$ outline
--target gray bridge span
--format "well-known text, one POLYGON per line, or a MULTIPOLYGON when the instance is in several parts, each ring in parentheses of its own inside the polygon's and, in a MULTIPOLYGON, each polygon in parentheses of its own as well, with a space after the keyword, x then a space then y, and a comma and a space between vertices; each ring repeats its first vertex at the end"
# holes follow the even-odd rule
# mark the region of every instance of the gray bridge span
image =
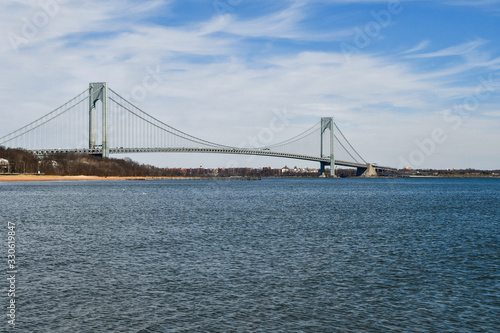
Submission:
MULTIPOLYGON (((262 147, 245 148, 216 143, 188 134, 173 127, 152 116, 131 103, 107 86, 107 82, 90 83, 89 88, 58 108, 35 120, 13 132, 0 137, 0 145, 14 148, 21 147, 38 155, 47 155, 61 153, 77 153, 98 155, 106 158, 113 154, 148 153, 199 153, 253 155, 311 161, 320 163, 320 172, 324 174, 326 166, 330 166, 330 172, 334 176, 336 165, 357 168, 357 175, 375 175, 377 171, 395 170, 390 167, 379 166, 366 162, 350 143, 335 123, 332 117, 323 117, 319 123, 287 140, 262 147), (56 149, 47 147, 63 147, 56 149)), ((271 128, 261 128, 263 133, 274 135, 271 128)), ((172 110, 163 110, 164 115, 172 110)), ((272 128, 278 128, 275 121, 272 128)), ((281 129, 287 126, 283 123, 281 129)))

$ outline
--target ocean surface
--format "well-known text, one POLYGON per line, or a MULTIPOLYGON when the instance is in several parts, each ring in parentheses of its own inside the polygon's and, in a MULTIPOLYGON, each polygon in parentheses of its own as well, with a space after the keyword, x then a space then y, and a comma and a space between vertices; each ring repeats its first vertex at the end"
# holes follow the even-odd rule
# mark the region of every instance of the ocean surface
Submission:
POLYGON ((23 332, 500 332, 500 179, 438 179, 264 179, 260 181, 223 180, 175 180, 0 183, 0 213, 3 250, 2 315, 0 331, 8 331, 7 228, 9 220, 16 224, 16 331, 23 332))

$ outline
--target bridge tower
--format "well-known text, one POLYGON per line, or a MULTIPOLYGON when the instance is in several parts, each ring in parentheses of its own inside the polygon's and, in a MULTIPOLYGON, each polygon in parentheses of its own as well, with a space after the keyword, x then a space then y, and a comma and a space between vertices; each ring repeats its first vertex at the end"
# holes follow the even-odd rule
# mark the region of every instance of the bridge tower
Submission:
POLYGON ((101 124, 102 136, 102 157, 109 157, 109 103, 108 99, 109 95, 108 86, 106 82, 100 82, 96 83, 90 83, 89 88, 89 149, 95 149, 98 147, 96 143, 97 131, 96 104, 100 100, 102 104, 102 120, 101 124))
POLYGON ((321 162, 320 173, 324 177, 325 167, 326 165, 330 164, 330 173, 331 177, 335 177, 335 170, 334 147, 334 122, 333 117, 322 117, 321 120, 321 146, 320 157, 329 157, 331 162, 321 162), (329 155, 324 156, 324 138, 326 130, 329 130, 330 138, 329 144, 330 150, 329 155))

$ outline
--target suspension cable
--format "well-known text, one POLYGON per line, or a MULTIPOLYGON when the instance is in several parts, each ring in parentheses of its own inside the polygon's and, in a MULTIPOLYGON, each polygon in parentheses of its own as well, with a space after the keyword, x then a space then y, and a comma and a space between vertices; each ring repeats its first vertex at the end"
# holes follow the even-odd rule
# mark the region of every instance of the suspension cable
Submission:
POLYGON ((20 131, 28 128, 34 124, 48 117, 72 102, 83 94, 89 91, 87 90, 84 91, 66 103, 45 115, 26 125, 21 128, 1 137, 0 136, 0 140, 5 140, 0 143, 1 144, 11 141, 23 135, 36 129, 50 121, 60 116, 68 111, 73 107, 79 104, 88 98, 88 96, 86 96, 71 107, 58 114, 54 115, 50 118, 44 121, 36 126, 29 129, 23 132, 20 131), (10 137, 18 132, 22 132, 16 136, 10 137), (9 137, 8 141, 4 139, 9 137))
MULTIPOLYGON (((207 145, 215 147, 219 147, 228 149, 234 149, 233 147, 225 146, 214 143, 201 139, 195 137, 190 135, 186 135, 189 137, 185 137, 173 132, 166 129, 159 125, 152 122, 151 120, 147 119, 126 107, 111 97, 108 98, 132 114, 146 122, 164 131, 173 135, 181 138, 195 143, 207 145)), ((176 130, 176 129, 162 122, 151 116, 149 117, 161 124, 171 129, 176 130)), ((140 111, 148 116, 148 114, 141 110, 137 108, 140 111)))
POLYGON ((341 147, 345 149, 344 150, 350 155, 353 160, 359 163, 359 161, 348 151, 350 150, 347 150, 340 140, 339 141, 336 135, 334 135, 334 138, 337 139, 337 143, 340 144, 341 147))
MULTIPOLYGON (((347 143, 351 148, 358 156, 364 163, 367 163, 362 157, 350 143, 346 138, 342 132, 339 128, 335 122, 335 127, 342 136, 347 143)), ((349 153, 351 156, 351 157, 353 156, 349 153)), ((356 159, 355 159, 356 161, 358 160, 356 159)), ((340 144, 340 139, 339 142, 340 144)), ((345 147, 344 148, 345 150, 345 147)), ((346 150, 347 152, 347 149, 346 150)))
POLYGON ((269 145, 261 148, 265 148, 265 147, 269 148, 273 148, 287 144, 295 142, 304 138, 312 134, 313 134, 316 129, 315 127, 319 125, 321 123, 316 123, 315 125, 303 132, 289 139, 282 142, 271 145, 269 145), (306 133, 309 132, 311 133, 306 133))
MULTIPOLYGON (((219 144, 198 138, 196 137, 181 131, 169 125, 150 115, 141 109, 131 103, 117 93, 113 90, 109 89, 111 91, 120 98, 139 111, 154 120, 166 127, 170 128, 170 129, 179 133, 181 134, 178 134, 170 132, 169 133, 176 135, 180 137, 184 137, 182 135, 187 136, 183 138, 189 137, 193 139, 198 141, 198 143, 204 143, 211 146, 220 147, 228 149, 234 149, 235 147, 228 146, 219 144)), ((121 104, 114 100, 112 100, 123 107, 128 111, 133 113, 131 110, 125 107, 121 104)), ((142 118, 140 118, 144 120, 146 119, 142 118)))

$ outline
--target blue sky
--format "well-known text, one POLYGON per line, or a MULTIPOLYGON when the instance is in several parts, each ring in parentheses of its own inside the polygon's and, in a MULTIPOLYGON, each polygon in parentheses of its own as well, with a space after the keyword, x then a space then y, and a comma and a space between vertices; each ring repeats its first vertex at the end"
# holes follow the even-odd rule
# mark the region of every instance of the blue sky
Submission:
MULTIPOLYGON (((286 139, 312 126, 322 117, 332 116, 359 153, 368 161, 399 167, 408 166, 419 168, 469 168, 500 169, 500 0, 465 1, 325 1, 321 0, 287 1, 223 0, 85 1, 43 0, 39 1, 5 1, 0 4, 0 100, 0 134, 5 134, 52 110, 88 87, 89 82, 106 81, 117 92, 128 95, 153 71, 159 83, 142 98, 133 102, 151 114, 176 128, 214 142, 238 145, 268 127, 277 111, 291 115, 286 130, 275 135, 276 140, 286 139), (35 24, 35 30, 26 29, 26 24, 35 24)), ((130 155, 136 160, 161 166, 273 166, 294 165, 316 167, 314 163, 274 159, 225 156, 160 154, 156 155, 130 155)))

